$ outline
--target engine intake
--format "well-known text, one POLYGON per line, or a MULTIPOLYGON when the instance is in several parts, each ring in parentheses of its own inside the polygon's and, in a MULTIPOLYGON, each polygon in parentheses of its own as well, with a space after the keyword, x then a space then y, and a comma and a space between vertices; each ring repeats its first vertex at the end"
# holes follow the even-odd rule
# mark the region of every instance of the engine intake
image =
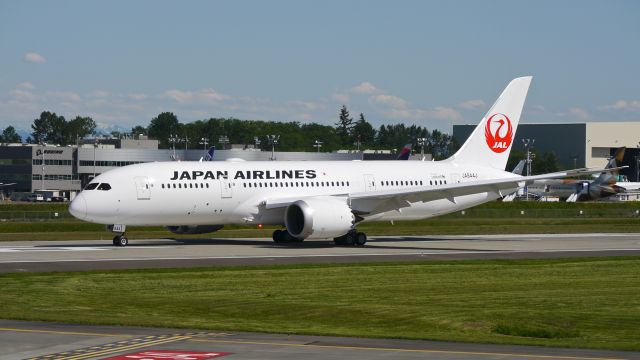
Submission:
POLYGON ((198 234, 211 233, 222 229, 225 225, 180 225, 178 226, 166 226, 167 229, 173 233, 178 234, 198 234))
POLYGON ((285 211, 285 225, 290 235, 296 238, 303 239, 309 238, 314 239, 334 238, 345 234, 353 228, 355 218, 345 200, 330 198, 313 198, 315 199, 299 200, 289 205, 285 211))

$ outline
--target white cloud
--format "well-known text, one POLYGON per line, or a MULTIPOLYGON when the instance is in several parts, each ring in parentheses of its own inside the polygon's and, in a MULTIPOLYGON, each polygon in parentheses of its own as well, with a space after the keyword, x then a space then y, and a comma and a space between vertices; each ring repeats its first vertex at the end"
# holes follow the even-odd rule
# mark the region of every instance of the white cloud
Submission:
POLYGON ((331 99, 339 103, 344 104, 348 103, 350 100, 350 99, 349 95, 342 93, 334 93, 331 95, 331 99))
POLYGON ((392 95, 387 95, 381 94, 379 95, 375 95, 370 97, 369 99, 371 103, 376 104, 383 105, 398 109, 402 109, 407 108, 408 104, 405 100, 399 97, 392 95))
POLYGON ((213 89, 204 89, 197 91, 184 91, 175 89, 173 90, 169 90, 164 93, 164 96, 170 98, 179 103, 185 104, 188 103, 216 103, 225 100, 230 99, 230 97, 218 92, 213 89))
POLYGON ((351 88, 351 92, 359 94, 373 94, 379 92, 379 88, 378 90, 372 83, 368 82, 363 82, 351 88))
POLYGON ((474 100, 470 100, 460 103, 459 106, 460 107, 467 110, 475 110, 482 109, 486 107, 486 103, 482 100, 476 99, 472 99, 474 100))
POLYGON ((68 91, 50 91, 46 93, 47 97, 48 97, 54 100, 68 103, 79 102, 81 101, 81 96, 78 94, 74 92, 68 91))
POLYGON ((432 116, 437 119, 444 120, 452 121, 452 122, 461 120, 462 118, 461 114, 457 111, 452 108, 448 107, 436 107, 431 113, 432 116))
POLYGON ((18 89, 31 90, 35 89, 35 87, 32 83, 28 82, 23 82, 18 84, 17 84, 16 88, 18 89))
POLYGON ((97 91, 93 91, 87 95, 89 96, 87 97, 98 98, 106 98, 110 96, 111 94, 111 93, 106 91, 100 90, 95 90, 97 91))
POLYGON ((134 93, 126 95, 131 99, 139 101, 147 99, 147 95, 140 93, 134 93))
POLYGON ((640 110, 640 101, 638 100, 632 100, 628 101, 624 100, 619 100, 614 103, 615 104, 600 106, 597 109, 607 111, 612 110, 616 110, 635 111, 640 110))
POLYGON ((14 99, 20 101, 31 101, 35 100, 35 95, 31 92, 27 90, 19 89, 15 89, 10 91, 9 90, 9 95, 14 99))
POLYGON ((587 111, 581 108, 578 108, 574 107, 569 109, 569 113, 574 116, 582 120, 586 120, 590 119, 591 116, 590 115, 587 111))
POLYGON ((24 54, 23 59, 24 61, 34 63, 44 63, 48 60, 45 57, 37 53, 33 52, 28 52, 24 54))

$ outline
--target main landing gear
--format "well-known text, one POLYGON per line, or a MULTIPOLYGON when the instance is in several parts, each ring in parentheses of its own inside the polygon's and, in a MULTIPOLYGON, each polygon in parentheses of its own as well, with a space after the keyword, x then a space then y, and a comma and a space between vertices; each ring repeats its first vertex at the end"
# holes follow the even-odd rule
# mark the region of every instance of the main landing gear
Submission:
POLYGON ((125 235, 124 232, 123 234, 114 236, 113 241, 113 245, 116 246, 124 247, 128 245, 128 239, 125 235))
POLYGON ((362 232, 357 232, 355 229, 350 231, 346 234, 342 236, 334 238, 335 245, 342 246, 363 246, 367 243, 367 238, 366 234, 362 232))
POLYGON ((274 242, 279 243, 299 243, 303 242, 304 239, 302 239, 296 238, 290 235, 288 231, 284 230, 275 230, 273 233, 272 238, 274 242))

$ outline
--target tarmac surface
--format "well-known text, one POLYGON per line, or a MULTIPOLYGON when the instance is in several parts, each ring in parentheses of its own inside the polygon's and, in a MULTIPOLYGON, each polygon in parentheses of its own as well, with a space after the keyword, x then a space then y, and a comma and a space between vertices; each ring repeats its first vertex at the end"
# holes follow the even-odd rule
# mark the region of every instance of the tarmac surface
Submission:
POLYGON ((640 256, 640 234, 612 234, 544 234, 452 236, 372 237, 364 247, 345 247, 335 246, 332 241, 308 241, 296 244, 277 244, 269 239, 168 239, 132 240, 128 247, 115 247, 108 241, 89 240, 83 241, 28 241, 0 243, 0 272, 38 272, 116 269, 164 268, 309 263, 327 263, 480 259, 548 258, 602 256, 640 256))
POLYGON ((17 359, 51 360, 56 359, 76 360, 87 359, 177 359, 185 360, 213 358, 219 356, 223 359, 303 359, 307 360, 324 359, 432 359, 436 360, 471 359, 565 359, 576 360, 625 359, 640 359, 640 353, 629 352, 500 345, 407 340, 353 338, 225 332, 211 332, 199 330, 140 328, 128 327, 72 325, 68 324, 0 320, 0 359, 12 360, 17 359), (174 352, 173 356, 167 355, 167 351, 174 352))
MULTIPOLYGON (((0 272, 84 271, 88 270, 308 263, 333 263, 389 261, 422 261, 464 259, 498 259, 615 256, 640 256, 640 234, 574 234, 554 235, 526 234, 528 235, 384 237, 374 237, 363 247, 337 247, 326 241, 311 241, 299 244, 276 244, 268 239, 177 239, 133 240, 127 248, 115 247, 108 241, 60 241, 0 242, 0 272)), ((92 359, 204 359, 217 357, 233 359, 443 359, 640 359, 640 353, 593 350, 406 340, 353 338, 269 334, 212 332, 199 330, 138 328, 0 320, 0 359, 65 359, 69 360, 92 359)))

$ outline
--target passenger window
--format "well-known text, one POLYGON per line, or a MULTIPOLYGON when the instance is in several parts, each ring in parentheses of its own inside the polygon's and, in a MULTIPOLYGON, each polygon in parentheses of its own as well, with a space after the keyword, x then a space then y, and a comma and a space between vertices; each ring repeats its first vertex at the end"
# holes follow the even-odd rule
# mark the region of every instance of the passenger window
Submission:
POLYGON ((97 188, 97 190, 100 190, 107 191, 111 189, 111 186, 107 183, 101 183, 97 188))
POLYGON ((93 190, 100 184, 98 183, 91 183, 87 185, 84 190, 93 190))

